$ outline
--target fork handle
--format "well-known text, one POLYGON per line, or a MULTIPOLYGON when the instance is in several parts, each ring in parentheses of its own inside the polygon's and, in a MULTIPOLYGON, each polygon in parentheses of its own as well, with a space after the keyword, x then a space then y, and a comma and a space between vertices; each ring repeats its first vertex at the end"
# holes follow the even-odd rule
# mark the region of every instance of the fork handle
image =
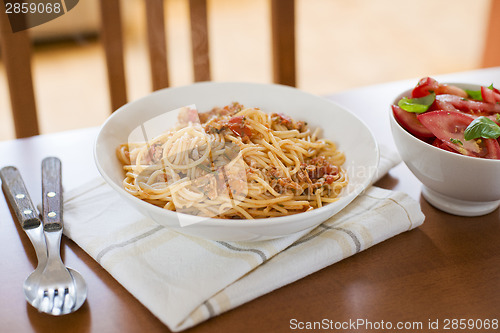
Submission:
POLYGON ((0 177, 6 196, 12 207, 22 228, 25 230, 36 228, 40 225, 40 219, 38 218, 38 214, 32 202, 20 173, 16 167, 12 166, 6 166, 0 170, 0 177))
POLYGON ((42 162, 42 192, 43 220, 45 232, 59 231, 63 228, 62 221, 62 194, 61 171, 61 161, 56 157, 47 157, 42 162))

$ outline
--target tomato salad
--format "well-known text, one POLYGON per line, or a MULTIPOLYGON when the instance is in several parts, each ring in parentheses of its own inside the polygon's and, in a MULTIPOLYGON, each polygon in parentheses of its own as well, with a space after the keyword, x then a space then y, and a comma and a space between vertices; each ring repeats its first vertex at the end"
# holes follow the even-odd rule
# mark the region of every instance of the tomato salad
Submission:
POLYGON ((479 90, 465 90, 453 85, 442 84, 429 77, 421 79, 412 91, 410 97, 403 97, 396 105, 392 105, 393 114, 399 124, 416 137, 439 148, 452 152, 468 156, 492 159, 500 159, 500 91, 492 86, 481 86, 479 90))

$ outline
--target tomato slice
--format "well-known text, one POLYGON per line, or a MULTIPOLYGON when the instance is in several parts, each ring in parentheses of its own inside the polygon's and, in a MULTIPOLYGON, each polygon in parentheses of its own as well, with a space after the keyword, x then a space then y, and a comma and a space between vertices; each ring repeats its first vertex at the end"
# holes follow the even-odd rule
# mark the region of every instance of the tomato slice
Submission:
POLYGON ((436 95, 436 99, 429 109, 429 111, 441 110, 448 111, 453 111, 458 112, 459 110, 446 98, 442 96, 448 96, 446 95, 436 95))
POLYGON ((498 140, 494 139, 485 139, 486 146, 488 150, 488 154, 484 157, 491 159, 500 159, 500 145, 498 140))
POLYGON ((499 117, 497 117, 497 113, 493 113, 480 111, 475 111, 471 112, 469 109, 465 108, 463 109, 467 111, 462 111, 456 108, 448 101, 447 102, 448 97, 444 96, 443 98, 436 95, 436 100, 430 107, 428 111, 433 111, 440 110, 456 112, 461 112, 465 113, 470 116, 476 118, 480 116, 484 116, 490 119, 496 123, 500 125, 499 117))
POLYGON ((452 85, 443 84, 439 84, 439 87, 435 90, 436 95, 445 94, 455 95, 460 97, 467 98, 468 96, 467 92, 464 90, 456 86, 452 85))
POLYGON ((467 127, 474 119, 473 117, 461 112, 447 111, 439 110, 424 113, 417 116, 418 120, 434 134, 439 139, 447 146, 464 155, 480 157, 486 157, 489 152, 488 147, 484 139, 465 140, 464 132, 467 127))
POLYGON ((491 103, 495 103, 500 102, 500 91, 497 89, 495 88, 491 89, 487 88, 489 87, 481 86, 481 95, 483 99, 484 102, 491 103))
POLYGON ((432 143, 432 145, 438 148, 446 150, 451 152, 458 153, 458 152, 450 147, 441 140, 437 138, 435 138, 435 139, 432 143))
POLYGON ((441 109, 448 111, 454 111, 449 108, 442 107, 448 104, 461 111, 469 113, 478 116, 483 115, 487 116, 493 113, 500 113, 500 104, 494 103, 489 103, 467 99, 459 96, 447 94, 441 95, 436 95, 436 105, 441 105, 441 109))
POLYGON ((430 94, 431 92, 435 92, 439 87, 439 83, 434 79, 429 77, 424 77, 419 81, 412 91, 411 97, 413 98, 417 98, 426 96, 430 94))
POLYGON ((398 123, 408 131, 416 136, 421 138, 425 138, 434 137, 434 134, 423 125, 417 118, 415 113, 408 112, 395 105, 392 105, 393 114, 398 123))
POLYGON ((243 116, 236 116, 229 119, 228 124, 229 129, 236 135, 240 136, 241 137, 251 137, 252 133, 250 127, 245 124, 245 117, 243 116))

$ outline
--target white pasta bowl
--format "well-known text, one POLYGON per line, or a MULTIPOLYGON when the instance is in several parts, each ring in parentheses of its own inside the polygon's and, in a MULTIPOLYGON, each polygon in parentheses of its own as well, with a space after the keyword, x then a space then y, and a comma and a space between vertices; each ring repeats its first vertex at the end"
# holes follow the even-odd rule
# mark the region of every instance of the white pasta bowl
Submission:
MULTIPOLYGON (((500 160, 495 160, 461 155, 438 148, 417 138, 404 129, 396 120, 390 107, 390 121, 394 142, 404 162, 422 184, 422 195, 428 202, 437 208, 448 213, 461 216, 479 216, 487 214, 498 208, 500 204, 500 160)), ((449 83, 463 89, 480 90, 480 85, 449 83)), ((395 105, 403 96, 410 97, 412 89, 402 92, 394 101, 395 105)))
MULTIPOLYGON (((276 238, 314 228, 344 208, 369 186, 377 171, 379 156, 378 146, 371 132, 363 122, 348 110, 323 98, 289 87, 279 85, 244 83, 226 83, 204 82, 187 86, 164 89, 125 105, 113 113, 102 126, 96 140, 94 151, 97 168, 107 183, 122 196, 125 202, 134 207, 160 225, 173 228, 180 232, 208 239, 232 241, 252 241, 276 238), (227 105, 236 101, 247 107, 257 107, 267 113, 281 112, 297 120, 304 120, 312 127, 322 127, 322 137, 330 139, 346 154, 346 161, 343 166, 347 171, 350 183, 344 188, 339 200, 308 212, 285 216, 250 220, 207 218, 201 220, 197 217, 160 208, 139 199, 125 191, 122 186, 124 175, 122 166, 116 156, 116 149, 119 145, 127 142, 130 134, 143 124, 171 110, 194 104, 200 112, 209 110, 216 106, 227 105), (180 223, 181 218, 185 223, 180 223)), ((158 126, 163 132, 173 127, 175 123, 166 121, 158 126)))

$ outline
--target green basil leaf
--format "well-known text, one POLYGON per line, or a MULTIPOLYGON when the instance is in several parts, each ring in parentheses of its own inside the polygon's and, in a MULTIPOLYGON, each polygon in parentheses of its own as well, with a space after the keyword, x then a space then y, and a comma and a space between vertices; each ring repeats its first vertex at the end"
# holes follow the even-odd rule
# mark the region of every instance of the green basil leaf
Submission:
POLYGON ((432 93, 426 96, 418 98, 411 98, 404 97, 398 102, 398 106, 407 112, 420 113, 426 112, 435 100, 435 93, 432 93))
POLYGON ((465 130, 464 132, 464 136, 466 140, 470 140, 478 138, 488 138, 495 139, 500 137, 500 127, 493 121, 486 117, 482 116, 473 120, 465 130))
POLYGON ((482 95, 480 90, 475 90, 475 91, 465 89, 467 90, 465 90, 469 97, 470 98, 474 100, 481 101, 483 100, 482 95))
POLYGON ((450 138, 450 142, 455 143, 453 144, 458 144, 463 145, 463 144, 460 140, 452 138, 450 138))
POLYGON ((493 82, 492 85, 491 83, 489 87, 488 85, 488 89, 493 90, 495 89, 493 85, 493 82))
POLYGON ((497 113, 496 116, 496 121, 499 122, 500 122, 500 113, 497 113))

